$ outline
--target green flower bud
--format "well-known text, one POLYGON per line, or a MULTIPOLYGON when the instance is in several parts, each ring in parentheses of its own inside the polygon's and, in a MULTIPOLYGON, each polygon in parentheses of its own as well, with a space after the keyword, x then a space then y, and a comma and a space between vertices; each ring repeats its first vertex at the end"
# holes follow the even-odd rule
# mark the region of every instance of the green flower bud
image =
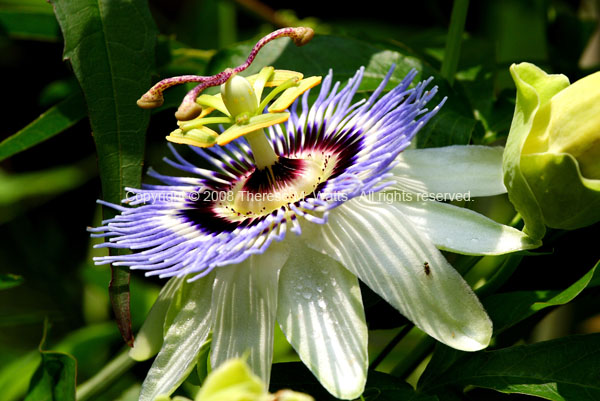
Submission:
POLYGON ((258 377, 253 374, 247 364, 242 359, 230 359, 209 374, 194 401, 314 401, 314 399, 308 395, 288 390, 281 390, 275 394, 271 394, 267 391, 266 386, 258 377))
POLYGON ((564 229, 574 229, 590 225, 600 220, 600 72, 584 78, 571 85, 565 75, 549 75, 533 64, 523 63, 511 66, 510 70, 517 88, 517 98, 514 116, 503 159, 504 179, 510 200, 525 221, 525 232, 533 238, 542 238, 545 232, 545 226, 564 229))

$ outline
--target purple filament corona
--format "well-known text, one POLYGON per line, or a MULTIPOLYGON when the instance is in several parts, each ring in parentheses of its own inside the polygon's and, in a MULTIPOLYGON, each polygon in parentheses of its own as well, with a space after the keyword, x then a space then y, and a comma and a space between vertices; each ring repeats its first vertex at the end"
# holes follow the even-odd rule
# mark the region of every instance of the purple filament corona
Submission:
POLYGON ((191 280, 202 277, 217 267, 241 262, 251 255, 264 252, 273 241, 282 241, 288 230, 297 235, 301 234, 299 217, 316 224, 325 224, 330 210, 355 197, 381 190, 389 184, 395 159, 419 130, 437 111, 441 104, 429 111, 425 108, 438 89, 426 89, 430 79, 408 88, 418 73, 412 70, 398 86, 383 95, 384 89, 392 75, 393 67, 369 99, 351 103, 364 76, 362 67, 342 90, 339 83, 332 84, 332 72, 324 80, 318 97, 310 107, 308 91, 292 105, 288 122, 268 128, 268 135, 279 159, 268 174, 255 169, 251 150, 244 141, 236 141, 226 146, 204 149, 192 147, 197 155, 213 166, 212 170, 200 168, 182 157, 171 147, 175 159, 165 162, 194 177, 164 176, 151 169, 148 174, 161 181, 163 185, 144 185, 142 189, 126 188, 135 195, 123 201, 128 207, 98 202, 119 210, 119 215, 90 230, 95 237, 108 237, 108 241, 96 247, 124 248, 139 251, 128 255, 114 255, 95 258, 96 265, 110 263, 147 271, 147 275, 168 277, 192 274, 191 280), (252 193, 276 193, 280 188, 293 185, 295 179, 304 173, 304 161, 316 154, 323 155, 328 174, 312 191, 301 198, 279 205, 276 209, 244 213, 234 210, 228 197, 237 185, 252 193))

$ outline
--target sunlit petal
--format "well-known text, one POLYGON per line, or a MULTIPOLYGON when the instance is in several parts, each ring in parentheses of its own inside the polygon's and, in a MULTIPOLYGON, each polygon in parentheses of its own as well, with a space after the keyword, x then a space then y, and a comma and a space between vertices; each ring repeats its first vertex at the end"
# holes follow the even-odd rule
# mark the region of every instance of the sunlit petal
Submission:
POLYGON ((410 221, 401 215, 393 205, 361 199, 355 199, 334 210, 329 217, 329 223, 324 226, 314 226, 314 231, 305 237, 312 248, 335 258, 376 292, 429 335, 454 348, 467 351, 474 351, 487 347, 492 333, 492 324, 480 302, 467 284, 445 259, 428 238, 416 230, 410 221))
POLYGON ((494 195, 505 193, 506 189, 503 182, 502 161, 503 147, 469 146, 457 145, 439 148, 415 149, 405 151, 397 157, 398 164, 391 170, 398 182, 397 187, 404 190, 440 194, 468 194, 473 197, 494 195))
POLYGON ((335 396, 342 399, 355 399, 362 393, 365 384, 368 364, 367 349, 367 330, 360 291, 357 278, 332 258, 310 249, 301 241, 296 241, 290 257, 281 272, 279 287, 279 301, 277 319, 282 329, 304 363, 317 377, 323 386, 335 396))
POLYGON ((163 345, 143 383, 139 401, 153 401, 158 395, 165 394, 169 395, 180 385, 195 366, 198 358, 200 348, 206 340, 209 334, 212 321, 210 303, 214 273, 205 280, 199 280, 192 283, 187 283, 180 287, 182 308, 176 316, 166 333, 163 345))
POLYGON ((268 253, 261 255, 254 255, 237 265, 223 267, 216 270, 212 301, 213 315, 213 342, 211 350, 211 362, 213 367, 217 367, 229 359, 248 355, 248 363, 255 374, 268 384, 271 369, 273 346, 273 339, 277 306, 278 284, 279 273, 289 254, 289 248, 285 242, 272 245, 268 253))
POLYGON ((418 230, 424 234, 440 249, 466 254, 481 255, 496 255, 514 252, 520 250, 535 248, 541 245, 540 241, 533 240, 522 232, 513 228, 496 222, 474 211, 449 204, 431 201, 422 201, 418 202, 396 202, 393 206, 410 220, 418 230))

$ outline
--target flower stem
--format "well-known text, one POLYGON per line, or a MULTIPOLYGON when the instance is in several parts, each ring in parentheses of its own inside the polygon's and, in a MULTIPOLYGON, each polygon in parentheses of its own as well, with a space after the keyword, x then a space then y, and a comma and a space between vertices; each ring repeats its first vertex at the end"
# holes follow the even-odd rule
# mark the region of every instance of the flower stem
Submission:
POLYGON ((409 353, 395 366, 391 373, 394 376, 405 378, 409 376, 410 374, 432 350, 435 344, 435 340, 419 330, 420 329, 414 328, 416 330, 413 346, 409 353))
POLYGON ((377 367, 387 356, 395 347, 406 335, 413 327, 411 324, 406 324, 399 332, 386 346, 377 356, 373 362, 371 363, 369 368, 373 370, 377 368, 377 367))
POLYGON ((77 387, 76 392, 76 399, 79 401, 84 401, 97 394, 109 386, 118 378, 135 364, 135 361, 129 357, 129 349, 126 349, 91 378, 77 387))
POLYGON ((273 165, 278 159, 278 157, 274 151, 270 141, 268 139, 263 129, 261 129, 245 135, 245 138, 248 142, 252 150, 253 155, 256 167, 260 170, 273 165))
POLYGON ((445 50, 441 68, 441 74, 452 86, 459 61, 461 45, 469 2, 469 0, 455 0, 453 6, 445 50))

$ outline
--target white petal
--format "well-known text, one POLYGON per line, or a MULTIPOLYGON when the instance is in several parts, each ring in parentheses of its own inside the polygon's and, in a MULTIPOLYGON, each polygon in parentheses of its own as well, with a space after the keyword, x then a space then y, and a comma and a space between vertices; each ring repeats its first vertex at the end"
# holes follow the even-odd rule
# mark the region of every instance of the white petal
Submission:
POLYGON ((399 202, 394 205, 413 223, 418 230, 426 235, 438 248, 459 253, 479 255, 498 255, 516 251, 538 247, 541 243, 532 239, 522 232, 511 227, 500 224, 474 211, 449 204, 432 201, 423 201, 419 202, 399 202))
POLYGON ((196 364, 201 347, 208 337, 210 330, 211 319, 210 302, 214 275, 213 274, 192 283, 186 283, 180 288, 183 306, 168 329, 166 333, 163 345, 143 383, 139 401, 153 401, 158 395, 165 394, 170 395, 184 380, 196 364))
POLYGON ((166 314, 168 309, 175 294, 179 289, 184 280, 184 277, 173 277, 164 285, 143 324, 135 338, 134 344, 129 352, 129 356, 136 361, 143 361, 152 357, 158 353, 163 343, 163 328, 166 314))
POLYGON ((333 210, 330 214, 328 224, 322 226, 306 225, 315 227, 304 237, 312 248, 335 258, 427 334, 454 348, 467 351, 474 351, 487 347, 492 334, 492 324, 481 304, 468 285, 445 259, 428 238, 419 233, 394 205, 374 202, 363 199, 354 199, 333 210))
POLYGON ((503 182, 502 161, 503 147, 498 147, 453 145, 448 147, 419 149, 407 149, 397 157, 398 164, 392 171, 398 183, 397 188, 411 192, 437 194, 448 194, 446 198, 450 198, 451 194, 464 194, 472 197, 496 195, 507 192, 503 182))
POLYGON ((326 389, 335 396, 342 399, 355 399, 363 392, 368 368, 367 340, 368 336, 361 296, 357 278, 332 258, 310 249, 301 241, 297 241, 288 260, 280 273, 279 292, 279 301, 277 319, 284 333, 304 363, 315 375, 326 389))
POLYGON ((242 357, 249 352, 248 365, 268 385, 272 361, 274 328, 276 315, 279 273, 289 254, 289 247, 285 243, 273 243, 263 255, 254 255, 237 265, 217 267, 212 299, 213 317, 213 341, 211 349, 211 362, 214 369, 230 358, 242 357))

